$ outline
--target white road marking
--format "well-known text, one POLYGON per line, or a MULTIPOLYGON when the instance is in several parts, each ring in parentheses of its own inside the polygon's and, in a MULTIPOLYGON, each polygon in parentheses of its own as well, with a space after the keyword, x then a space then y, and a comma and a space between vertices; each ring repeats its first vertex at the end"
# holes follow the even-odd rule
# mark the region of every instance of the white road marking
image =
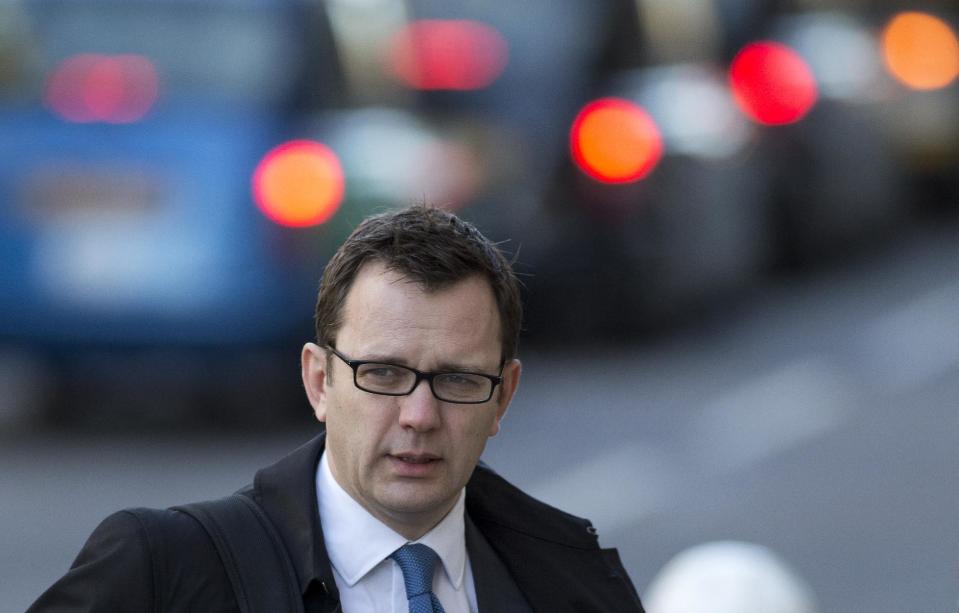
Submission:
POLYGON ((611 449, 586 460, 575 467, 544 479, 528 489, 529 493, 539 499, 573 514, 589 518, 602 536, 632 525, 639 519, 664 508, 678 479, 674 478, 670 463, 656 451, 635 444, 611 449))
POLYGON ((888 314, 877 319, 867 328, 861 347, 865 378, 886 393, 899 393, 920 385, 955 368, 959 363, 959 285, 951 285, 929 292, 888 314))
POLYGON ((822 435, 844 423, 850 414, 854 401, 852 388, 844 374, 833 364, 821 358, 814 357, 795 361, 773 371, 751 379, 726 393, 704 409, 700 419, 692 424, 689 441, 690 453, 697 457, 710 473, 736 471, 776 453, 822 435))

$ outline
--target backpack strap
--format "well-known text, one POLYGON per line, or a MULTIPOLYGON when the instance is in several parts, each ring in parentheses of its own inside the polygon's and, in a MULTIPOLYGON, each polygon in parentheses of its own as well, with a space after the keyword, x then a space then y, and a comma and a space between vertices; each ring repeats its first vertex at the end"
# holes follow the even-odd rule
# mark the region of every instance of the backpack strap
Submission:
POLYGON ((238 493, 220 499, 189 504, 173 508, 191 516, 202 525, 214 543, 233 588, 241 613, 276 613, 281 612, 302 613, 304 609, 296 575, 288 554, 272 523, 256 502, 247 496, 238 493))

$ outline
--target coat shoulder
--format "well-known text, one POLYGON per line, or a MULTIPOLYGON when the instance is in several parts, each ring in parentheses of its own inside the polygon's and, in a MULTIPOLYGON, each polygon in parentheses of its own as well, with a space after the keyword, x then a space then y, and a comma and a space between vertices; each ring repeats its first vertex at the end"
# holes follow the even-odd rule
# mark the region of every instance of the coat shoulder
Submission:
POLYGON ((206 532, 195 520, 181 512, 165 509, 132 508, 116 512, 103 520, 91 534, 67 573, 44 593, 29 609, 29 613, 53 612, 123 612, 204 610, 213 611, 236 611, 236 606, 229 580, 213 544, 206 532))
POLYGON ((484 464, 479 464, 466 488, 466 508, 471 520, 483 534, 515 580, 534 610, 561 613, 598 613, 603 612, 642 613, 643 609, 637 592, 620 560, 617 550, 600 548, 596 531, 589 520, 562 511, 530 496, 498 475, 484 464))
POLYGON ((531 496, 509 482, 484 463, 480 463, 475 470, 466 488, 467 508, 473 521, 479 524, 495 524, 501 528, 518 532, 537 539, 580 549, 595 549, 599 547, 596 532, 589 520, 563 511, 531 496))

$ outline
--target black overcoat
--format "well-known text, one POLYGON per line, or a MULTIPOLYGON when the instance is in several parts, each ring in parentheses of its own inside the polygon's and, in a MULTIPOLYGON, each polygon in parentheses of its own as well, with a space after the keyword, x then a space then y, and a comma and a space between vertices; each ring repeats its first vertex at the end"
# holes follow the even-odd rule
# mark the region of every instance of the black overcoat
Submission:
MULTIPOLYGON (((171 613, 176 612, 239 613, 230 583, 210 537, 193 518, 176 510, 132 509, 112 514, 95 529, 68 572, 34 603, 27 613, 171 613)), ((480 463, 466 487, 466 516, 487 542, 533 611, 547 613, 643 613, 638 596, 614 549, 601 549, 591 523, 534 500, 480 463)), ((322 434, 273 465, 259 471, 247 492, 260 504, 275 525, 292 559, 307 613, 333 613, 339 610, 339 599, 323 540, 316 499, 315 472, 326 441, 322 434)), ((471 550, 479 609, 496 611, 497 586, 484 585, 484 577, 497 575, 485 572, 471 550)))

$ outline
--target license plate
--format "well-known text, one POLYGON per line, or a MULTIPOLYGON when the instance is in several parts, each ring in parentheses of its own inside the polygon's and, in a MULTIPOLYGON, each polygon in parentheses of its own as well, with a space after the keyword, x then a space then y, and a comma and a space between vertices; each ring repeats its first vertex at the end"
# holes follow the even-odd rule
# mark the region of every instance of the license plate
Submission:
POLYGON ((67 167, 47 167, 30 173, 23 182, 20 201, 25 218, 41 223, 69 221, 79 218, 100 217, 128 217, 132 215, 142 215, 157 208, 164 196, 162 185, 155 174, 141 169, 125 167, 94 167, 71 166, 67 167))

